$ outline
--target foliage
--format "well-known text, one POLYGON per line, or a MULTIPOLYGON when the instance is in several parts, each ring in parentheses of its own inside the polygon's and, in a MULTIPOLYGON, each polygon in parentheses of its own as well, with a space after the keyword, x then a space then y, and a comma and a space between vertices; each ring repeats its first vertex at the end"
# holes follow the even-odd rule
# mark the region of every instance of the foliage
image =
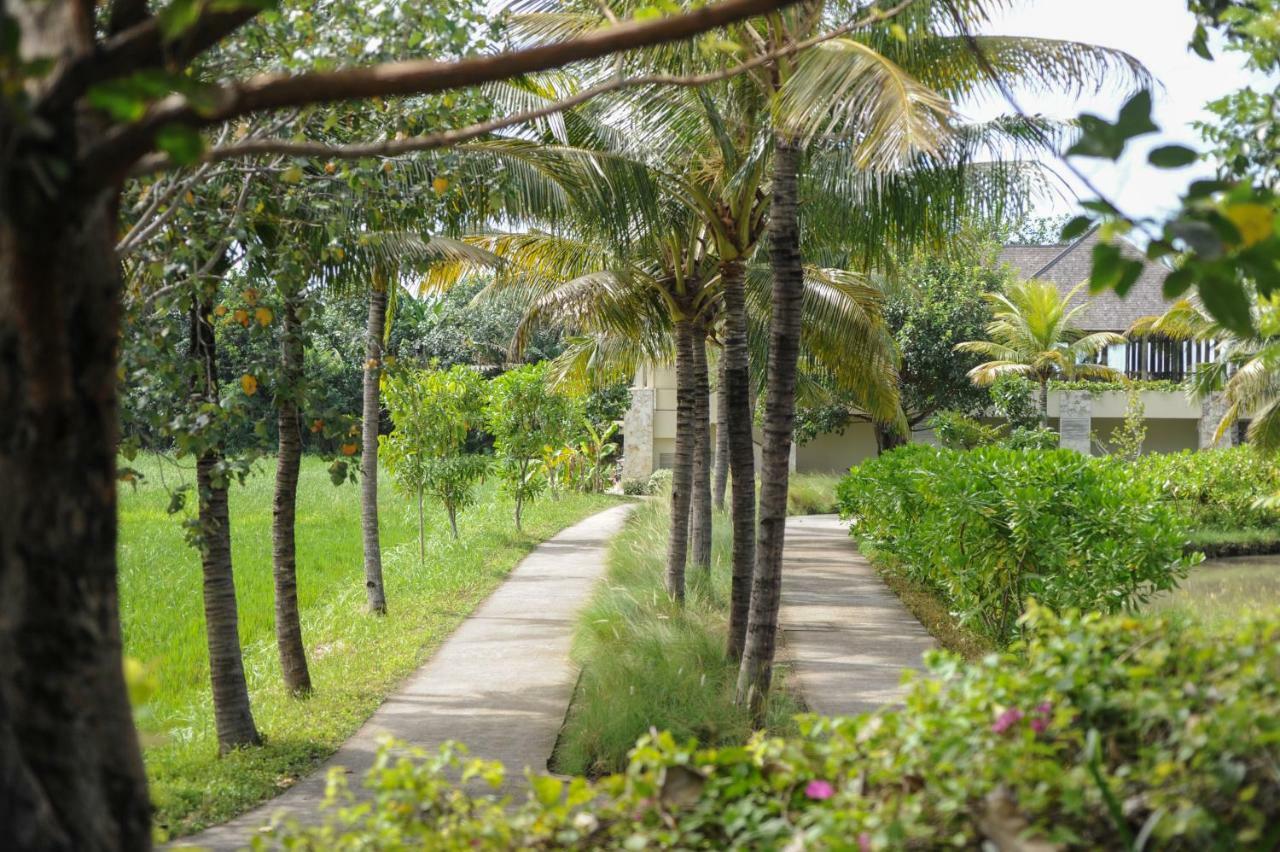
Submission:
POLYGON ((647 485, 649 494, 664 494, 670 491, 673 475, 671 469, 663 468, 654 471, 649 477, 647 485))
POLYGON ((573 400, 548 388, 544 364, 524 366, 507 372, 490 381, 488 398, 483 409, 485 428, 494 438, 494 447, 498 455, 497 471, 508 493, 514 497, 516 526, 520 528, 523 506, 537 496, 546 487, 546 478, 538 463, 548 447, 561 447, 568 439, 578 412, 573 400))
POLYGON ((1094 443, 1099 445, 1105 453, 1124 460, 1135 461, 1141 456, 1147 433, 1145 406, 1139 391, 1131 389, 1127 395, 1123 423, 1113 430, 1109 439, 1104 441, 1095 435, 1094 443))
MULTIPOLYGON (((509 810, 496 798, 464 793, 451 778, 502 779, 499 766, 470 759, 454 744, 435 755, 386 748, 365 782, 375 798, 375 807, 334 812, 322 828, 278 827, 269 841, 295 848, 362 848, 373 843, 408 847, 600 849, 845 848, 872 849, 1005 846, 1131 850, 1139 837, 1159 849, 1272 848, 1278 836, 1272 815, 1280 808, 1280 788, 1273 770, 1280 756, 1280 629, 1275 622, 1246 621, 1219 635, 1181 619, 1063 615, 1036 608, 1027 617, 1028 640, 1013 653, 993 654, 969 666, 944 653, 930 656, 930 676, 916 680, 902 708, 846 719, 802 718, 800 736, 754 740, 746 747, 702 748, 663 731, 642 737, 621 774, 593 782, 532 774, 527 799, 509 810)), ((350 802, 344 775, 335 770, 330 807, 350 802)))
POLYGON ((839 511, 834 494, 840 477, 834 474, 792 472, 788 482, 788 500, 787 511, 788 515, 835 514, 839 511))
POLYGON ((1032 383, 1023 376, 1014 374, 1005 374, 997 377, 988 388, 991 405, 995 412, 1006 420, 1011 429, 1034 428, 1040 425, 1040 410, 1032 383))
MULTIPOLYGON (((596 775, 623 769, 635 741, 653 727, 672 731, 678 739, 694 737, 709 745, 741 746, 752 731, 746 708, 735 706, 733 698, 738 666, 726 658, 731 536, 725 516, 718 516, 713 531, 713 559, 710 573, 692 576, 684 606, 672 602, 662 587, 664 553, 654 543, 666 540, 671 514, 661 501, 648 501, 634 510, 623 532, 610 544, 606 578, 579 617, 572 655, 583 671, 555 755, 555 770, 596 775)), ((796 706, 781 693, 774 693, 773 723, 783 729, 796 706)))
MULTIPOLYGON (((1249 87, 1207 105, 1214 118, 1201 127, 1207 149, 1203 154, 1217 167, 1215 179, 1191 181, 1174 212, 1160 217, 1132 217, 1104 198, 1087 201, 1084 212, 1064 228, 1063 237, 1077 235, 1099 222, 1110 237, 1136 230, 1143 233, 1148 259, 1177 258, 1176 268, 1165 277, 1165 298, 1176 298, 1195 288, 1199 303, 1220 325, 1245 338, 1258 331, 1251 308, 1255 294, 1269 299, 1280 286, 1280 199, 1275 190, 1274 174, 1280 158, 1275 116, 1276 90, 1268 92, 1255 93, 1249 87)), ((1280 9, 1274 1, 1187 0, 1199 21, 1190 46, 1205 59, 1212 59, 1208 34, 1212 29, 1222 36, 1228 49, 1244 54, 1247 66, 1273 78, 1280 65, 1277 33, 1280 29, 1280 9)), ((1068 154, 1116 160, 1133 138, 1160 131, 1150 116, 1152 99, 1149 91, 1141 91, 1128 101, 1114 124, 1094 116, 1081 116, 1083 134, 1068 154)), ((1117 246, 1104 242, 1095 249, 1089 286, 1095 290, 1112 289, 1123 296, 1142 273, 1141 261, 1123 258, 1117 246)), ((1148 157, 1156 167, 1176 168, 1198 160, 1202 153, 1180 144, 1156 147, 1148 157)))
POLYGON ((1280 517, 1280 507, 1270 506, 1263 500, 1280 491, 1280 461, 1274 454, 1261 452, 1246 444, 1238 447, 1164 454, 1147 454, 1133 463, 1134 475, 1146 480, 1196 528, 1263 528, 1274 525, 1280 517))
POLYGON ((1088 380, 1069 381, 1051 380, 1049 384, 1049 391, 1065 391, 1088 392, 1092 394, 1115 392, 1127 393, 1132 390, 1143 392, 1172 393, 1181 393, 1187 389, 1181 382, 1170 380, 1126 380, 1120 381, 1088 380))
POLYGON ((302 459, 297 519, 299 605, 307 636, 311 674, 319 688, 301 705, 283 686, 275 642, 271 538, 273 477, 264 469, 230 490, 239 625, 255 719, 267 737, 267 745, 218 759, 211 702, 199 556, 185 545, 179 525, 164 522, 170 490, 195 478, 189 467, 162 456, 143 454, 134 463, 146 476, 120 491, 120 592, 125 653, 144 664, 156 688, 136 717, 146 743, 146 763, 157 824, 176 836, 225 820, 272 796, 319 764, 351 735, 386 696, 417 668, 537 542, 614 502, 606 497, 577 495, 530 510, 523 536, 510 532, 510 501, 484 485, 470 514, 469 537, 455 543, 442 508, 427 507, 426 566, 418 560, 413 506, 390 488, 379 493, 385 578, 401 602, 394 619, 359 618, 364 592, 351 578, 362 557, 359 513, 351 510, 351 492, 331 487, 325 462, 310 455, 302 459))
POLYGON ((1003 644, 1016 639, 1024 603, 1031 597, 1058 611, 1074 608, 1112 612, 1135 609, 1155 592, 1174 587, 1193 561, 1182 554, 1187 524, 1155 487, 1116 461, 1086 457, 1068 450, 1019 450, 988 446, 966 452, 910 444, 852 469, 837 491, 842 513, 855 521, 851 532, 873 550, 890 554, 906 577, 936 589, 964 624, 1003 644))
POLYGON ((1030 450, 1048 450, 1056 448, 1060 445, 1060 438, 1058 433, 1046 427, 1034 426, 1036 427, 1019 427, 1012 429, 1004 439, 1003 444, 1011 449, 1030 450))
POLYGON ((990 261, 995 249, 985 245, 978 251, 950 258, 934 253, 917 255, 901 272, 902 285, 891 289, 884 313, 900 357, 899 369, 903 409, 911 426, 922 423, 934 412, 945 409, 976 415, 986 406, 986 395, 965 378, 968 372, 979 363, 974 356, 955 351, 955 344, 980 337, 992 314, 983 294, 1003 291, 1009 276, 990 261))
MULTIPOLYGON (((512 361, 511 343, 521 323, 524 308, 516 293, 488 288, 484 279, 460 283, 444 292, 418 301, 403 319, 406 341, 415 356, 427 362, 436 361, 446 367, 456 364, 468 364, 476 366, 503 366, 512 361)), ((558 330, 550 326, 538 325, 528 330, 528 338, 516 361, 530 363, 554 358, 563 351, 564 343, 558 330)))
POLYGON ((629 477, 621 480, 620 485, 621 490, 624 495, 633 496, 647 496, 650 492, 648 479, 629 477))
POLYGON ((965 450, 997 444, 1001 439, 1004 431, 1001 425, 984 424, 974 418, 959 412, 949 411, 938 411, 929 421, 929 426, 942 446, 950 449, 965 450))

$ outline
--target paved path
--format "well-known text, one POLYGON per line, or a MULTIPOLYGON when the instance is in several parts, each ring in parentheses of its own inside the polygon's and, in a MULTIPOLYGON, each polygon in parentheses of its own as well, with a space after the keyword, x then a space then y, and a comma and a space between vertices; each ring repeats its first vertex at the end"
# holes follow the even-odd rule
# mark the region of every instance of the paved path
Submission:
POLYGON ((935 646, 934 640, 879 578, 874 568, 859 554, 844 525, 836 516, 790 517, 787 527, 780 622, 784 631, 787 656, 791 662, 803 699, 811 711, 823 715, 854 715, 900 699, 899 679, 904 668, 920 668, 922 653, 935 646))
POLYGON ((373 761, 379 736, 389 734, 418 747, 433 748, 450 738, 467 744, 473 756, 503 761, 508 770, 509 793, 523 785, 523 766, 544 772, 573 693, 575 673, 568 659, 574 616, 603 572, 606 543, 620 528, 631 507, 619 505, 568 528, 535 549, 394 696, 389 697, 359 731, 324 765, 272 801, 227 823, 178 841, 175 845, 218 850, 240 849, 275 812, 283 810, 301 819, 314 821, 324 794, 326 773, 331 766, 342 766, 352 775, 353 789, 373 761))

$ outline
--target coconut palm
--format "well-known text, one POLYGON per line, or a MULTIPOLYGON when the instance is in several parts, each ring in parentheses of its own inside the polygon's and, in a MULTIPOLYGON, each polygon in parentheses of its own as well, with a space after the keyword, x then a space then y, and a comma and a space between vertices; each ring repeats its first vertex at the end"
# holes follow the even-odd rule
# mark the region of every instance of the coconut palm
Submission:
POLYGON ((1188 390, 1202 400, 1220 392, 1227 407, 1218 425, 1215 438, 1219 439, 1243 417, 1249 418, 1247 439, 1266 451, 1280 449, 1280 297, 1255 296, 1252 308, 1253 335, 1244 337, 1222 326, 1196 301, 1183 299, 1173 304, 1163 315, 1139 318, 1128 331, 1131 336, 1158 335, 1172 340, 1202 342, 1213 346, 1213 360, 1198 365, 1188 380, 1188 390))
POLYGON ((1005 293, 985 294, 993 310, 993 319, 986 328, 987 340, 961 342, 954 349, 976 354, 992 359, 973 368, 967 375, 978 386, 989 386, 1002 375, 1017 375, 1026 377, 1039 384, 1039 403, 1042 425, 1047 423, 1048 382, 1056 378, 1067 380, 1089 379, 1116 380, 1123 376, 1118 370, 1092 361, 1109 346, 1126 342, 1124 336, 1111 332, 1087 333, 1074 324, 1075 316, 1087 307, 1087 301, 1069 306, 1084 285, 1079 285, 1064 297, 1054 283, 1032 279, 1012 284, 1005 293))

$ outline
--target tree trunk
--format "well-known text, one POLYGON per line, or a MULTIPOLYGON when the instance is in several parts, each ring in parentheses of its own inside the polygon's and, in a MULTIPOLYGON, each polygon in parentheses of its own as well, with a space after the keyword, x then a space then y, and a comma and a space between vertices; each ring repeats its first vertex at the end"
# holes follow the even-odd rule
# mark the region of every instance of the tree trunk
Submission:
MULTIPOLYGON (((10 848, 62 850, 144 850, 151 847, 151 805, 123 673, 117 585, 116 371, 121 283, 113 249, 117 214, 106 194, 86 197, 67 191, 53 199, 21 157, 0 162, 0 408, 0 608, 0 833, 10 848)), ((69 115, 65 125, 50 126, 49 145, 67 148, 46 153, 65 163, 77 137, 69 115)), ((8 151, 14 126, 0 119, 0 150, 8 151)))
POLYGON ((727 434, 729 462, 732 474, 731 521, 733 534, 731 596, 727 652, 731 660, 741 659, 746 636, 751 596, 751 585, 755 562, 756 510, 755 499, 755 469, 750 371, 747 341, 747 317, 745 303, 745 267, 737 260, 720 265, 725 305, 724 394, 726 413, 719 419, 727 434))
POLYGON ((1048 381, 1047 377, 1041 377, 1039 381, 1040 387, 1039 399, 1040 415, 1040 424, 1042 428, 1048 428, 1048 381))
POLYGON ((446 506, 453 539, 456 541, 459 539, 459 533, 457 523, 457 507, 451 503, 446 506))
MULTIPOLYGON (((221 447, 214 445, 204 448, 197 460, 197 487, 199 499, 199 543, 203 573, 203 594, 215 724, 220 754, 224 754, 238 747, 260 745, 261 738, 254 723, 244 671, 238 625, 238 614, 232 560, 227 475, 221 468, 224 459, 221 447)), ((212 293, 194 300, 190 322, 190 355, 199 367, 192 383, 192 406, 219 405, 215 331, 212 322, 212 293)))
POLYGON ((729 473, 729 432, 727 415, 728 409, 726 386, 726 360, 723 350, 719 359, 716 396, 717 409, 715 451, 712 481, 712 499, 715 510, 720 511, 724 510, 729 473))
POLYGON ((425 532, 424 509, 424 498, 423 491, 420 487, 417 492, 418 528, 418 540, 419 546, 420 564, 425 564, 425 532))
POLYGON ((366 356, 363 379, 362 436, 362 476, 361 507, 365 581, 368 608, 372 613, 382 615, 387 613, 380 548, 378 513, 378 441, 380 418, 380 381, 382 362, 382 346, 388 299, 387 289, 388 283, 384 273, 377 271, 370 288, 368 316, 366 330, 366 356))
POLYGON ((793 436, 797 361, 800 341, 803 275, 797 207, 798 179, 801 156, 800 145, 779 135, 775 137, 773 194, 769 225, 771 266, 773 274, 771 323, 763 435, 760 508, 756 554, 746 644, 737 686, 737 701, 748 706, 754 725, 763 727, 776 646, 789 479, 789 461, 793 436))
POLYGON ((712 447, 710 429, 710 392, 705 330, 700 322, 693 327, 691 351, 693 356, 694 448, 691 496, 690 558, 694 569, 705 572, 710 571, 712 546, 712 500, 711 487, 712 447))
POLYGON ((299 404, 302 391, 303 348, 296 293, 290 292, 285 295, 282 321, 280 386, 277 397, 279 442, 273 512, 273 574, 275 589, 275 624, 278 649, 285 686, 293 695, 307 695, 312 690, 299 615, 296 572, 296 538, 295 527, 298 481, 302 452, 299 404))
POLYGON ((668 594, 676 601, 683 602, 685 595, 685 566, 688 554, 689 531, 692 497, 695 427, 695 402, 693 398, 694 372, 693 335, 692 324, 687 318, 676 321, 676 367, 677 415, 671 501, 671 521, 665 572, 665 583, 668 594))
POLYGON ((883 454, 908 443, 907 439, 895 426, 878 423, 874 423, 873 426, 877 443, 877 454, 883 454))

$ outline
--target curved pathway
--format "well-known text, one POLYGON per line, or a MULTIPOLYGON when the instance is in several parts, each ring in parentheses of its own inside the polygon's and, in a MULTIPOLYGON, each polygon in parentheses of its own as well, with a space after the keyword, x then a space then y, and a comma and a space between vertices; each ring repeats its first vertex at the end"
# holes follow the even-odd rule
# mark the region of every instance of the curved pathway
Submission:
POLYGON ((812 712, 827 716, 855 715, 901 699, 900 681, 903 669, 922 668, 922 653, 937 646, 933 638, 884 583, 850 538, 847 525, 832 515, 789 517, 785 542, 780 623, 784 633, 786 651, 803 699, 812 712))
POLYGON ((423 666, 369 718, 362 728, 326 763, 278 797, 222 825, 176 841, 173 846, 225 850, 247 847, 253 834, 277 812, 284 811, 304 822, 317 821, 330 767, 343 767, 352 778, 352 790, 374 760, 378 739, 386 733, 415 746, 433 749, 448 739, 466 743, 475 757, 502 761, 508 769, 506 793, 516 792, 524 786, 523 766, 544 772, 571 699, 575 675, 569 657, 575 614, 604 570, 606 544, 620 529, 631 505, 610 508, 570 527, 535 548, 423 666))

